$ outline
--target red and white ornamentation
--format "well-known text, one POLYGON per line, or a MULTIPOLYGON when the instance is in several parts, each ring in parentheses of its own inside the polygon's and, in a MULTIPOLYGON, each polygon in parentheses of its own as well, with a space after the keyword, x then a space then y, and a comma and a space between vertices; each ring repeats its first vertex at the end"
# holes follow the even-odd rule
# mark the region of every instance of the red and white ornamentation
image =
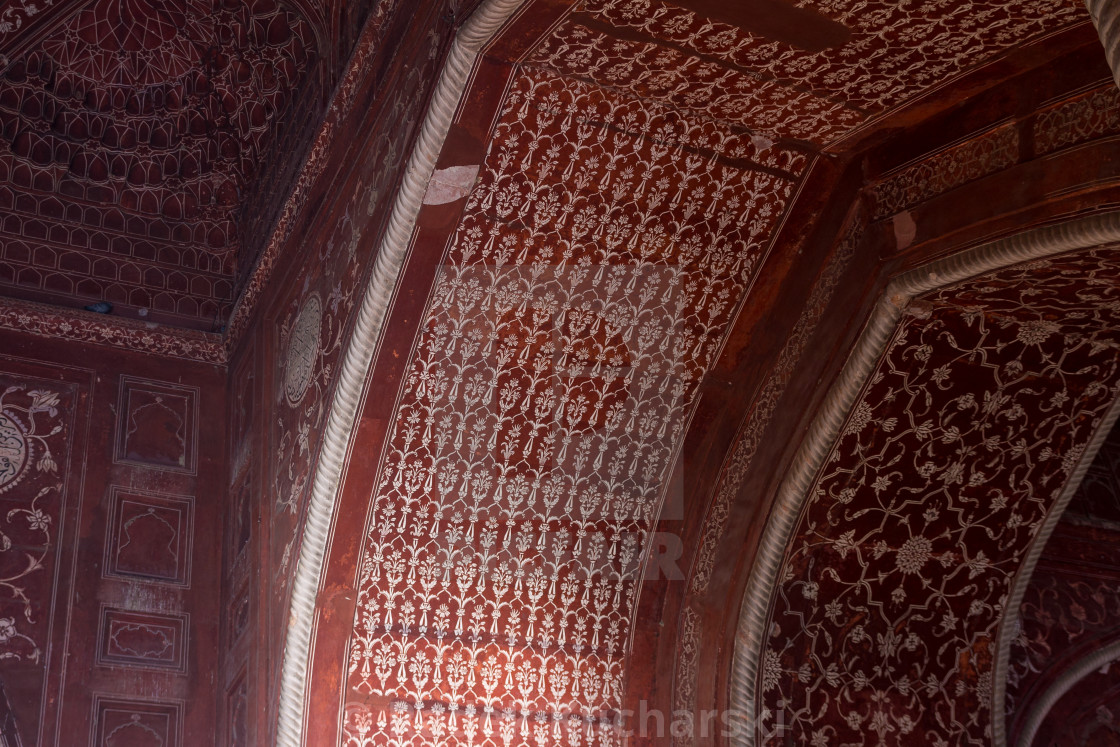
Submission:
POLYGON ((1120 375, 1120 261, 1113 247, 1019 264, 919 296, 905 308, 903 319, 855 403, 804 504, 774 592, 757 687, 762 744, 775 744, 791 738, 821 745, 860 741, 871 735, 884 745, 918 740, 930 745, 987 744, 991 738, 992 676, 997 634, 1014 574, 1116 396, 1120 375))

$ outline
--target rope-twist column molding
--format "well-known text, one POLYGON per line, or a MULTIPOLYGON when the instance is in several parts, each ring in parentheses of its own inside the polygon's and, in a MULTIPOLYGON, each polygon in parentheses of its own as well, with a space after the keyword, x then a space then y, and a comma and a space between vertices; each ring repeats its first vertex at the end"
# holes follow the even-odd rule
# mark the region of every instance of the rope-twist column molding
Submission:
POLYGON ((1086 4, 1091 15, 1105 50, 1106 57, 1112 70, 1116 82, 1120 86, 1120 3, 1115 0, 1086 0, 1086 4))

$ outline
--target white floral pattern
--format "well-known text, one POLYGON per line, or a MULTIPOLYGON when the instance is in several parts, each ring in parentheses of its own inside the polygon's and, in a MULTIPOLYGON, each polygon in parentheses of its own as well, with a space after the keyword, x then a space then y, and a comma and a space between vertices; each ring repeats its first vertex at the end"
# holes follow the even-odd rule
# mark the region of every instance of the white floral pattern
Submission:
POLYGON ((1024 264, 985 275, 916 299, 923 313, 907 314, 871 377, 811 491, 789 549, 774 601, 759 712, 772 721, 782 711, 785 731, 778 737, 810 740, 820 733, 831 745, 861 740, 860 734, 874 733, 879 744, 987 744, 990 738, 992 670, 996 636, 1011 577, 1114 397, 1120 376, 1120 262, 1114 249, 1103 249, 1024 264))
POLYGON ((798 6, 815 11, 850 29, 850 39, 840 46, 813 53, 706 17, 661 0, 583 0, 558 34, 541 49, 535 60, 567 75, 632 92, 646 98, 750 128, 773 139, 794 138, 827 145, 924 90, 985 61, 1009 47, 1085 18, 1085 8, 1075 0, 1020 0, 1011 3, 994 0, 938 0, 915 5, 887 0, 800 0, 798 6), (595 27, 603 22, 648 35, 648 39, 621 39, 595 27))
MULTIPOLYGON (((22 446, 20 471, 0 487, 9 506, 0 523, 0 616, 0 638, 0 661, 7 659, 38 663, 46 646, 43 616, 46 612, 42 589, 51 590, 50 564, 57 549, 56 536, 63 489, 60 461, 67 455, 69 435, 64 424, 66 416, 60 393, 47 388, 34 388, 24 383, 10 383, 12 378, 0 375, 0 426, 5 424, 10 443, 22 446)), ((6 460, 4 442, 0 440, 0 479, 4 474, 5 465, 14 466, 6 460)))
POLYGON ((615 744, 620 737, 614 716, 621 703, 626 639, 630 635, 641 551, 658 511, 663 483, 681 442, 697 388, 714 357, 799 173, 775 172, 775 163, 805 165, 801 154, 771 147, 763 164, 741 160, 755 151, 749 138, 650 104, 532 69, 514 77, 485 166, 430 302, 372 505, 360 574, 358 615, 352 641, 345 745, 402 744, 615 744))

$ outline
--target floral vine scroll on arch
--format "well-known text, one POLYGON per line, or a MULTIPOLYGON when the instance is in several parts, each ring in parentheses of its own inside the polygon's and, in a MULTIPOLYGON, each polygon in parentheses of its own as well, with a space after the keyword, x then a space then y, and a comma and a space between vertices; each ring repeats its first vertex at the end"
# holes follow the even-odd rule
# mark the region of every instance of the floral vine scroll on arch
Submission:
MULTIPOLYGON (((788 547, 815 481, 835 443, 855 420, 857 398, 900 328, 904 314, 920 315, 926 310, 921 303, 911 305, 911 299, 920 294, 953 285, 968 278, 1037 259, 1079 249, 1087 249, 1120 240, 1120 213, 1106 213, 1025 233, 954 255, 896 278, 886 290, 842 374, 825 401, 777 495, 743 599, 732 666, 731 706, 743 715, 747 728, 731 738, 736 747, 757 744, 760 695, 771 683, 762 657, 767 645, 770 615, 788 547)), ((1076 484, 1117 413, 1116 406, 1109 408, 1093 438, 1078 453, 1069 455, 1070 481, 1076 484)), ((904 573, 933 560, 931 550, 912 541, 906 552, 897 555, 898 570, 904 573)), ((998 670, 989 685, 991 700, 1002 703, 1002 689, 998 670)), ((1003 723, 997 717, 995 733, 1003 723)), ((801 591, 811 595, 813 590, 807 587, 801 591)))
POLYGON ((0 617, 0 660, 11 659, 39 662, 43 648, 23 626, 36 624, 32 601, 28 594, 25 579, 38 570, 42 570, 52 549, 54 519, 47 504, 62 495, 63 485, 56 456, 52 451, 50 440, 66 431, 61 419, 61 401, 59 393, 45 389, 30 389, 25 385, 12 385, 0 393, 0 494, 14 490, 29 476, 34 496, 3 514, 9 527, 15 519, 26 523, 26 530, 32 533, 39 546, 27 548, 27 538, 19 538, 19 544, 14 544, 7 527, 0 529, 0 557, 20 547, 24 556, 14 571, 0 577, 0 589, 11 599, 22 614, 22 624, 14 616, 0 617), (36 476, 46 482, 34 483, 36 476))

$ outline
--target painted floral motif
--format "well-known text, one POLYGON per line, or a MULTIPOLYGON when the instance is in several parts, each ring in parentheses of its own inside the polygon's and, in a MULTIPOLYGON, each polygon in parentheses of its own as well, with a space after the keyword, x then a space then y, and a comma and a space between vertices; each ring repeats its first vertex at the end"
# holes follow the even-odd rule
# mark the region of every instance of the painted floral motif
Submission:
POLYGON ((862 238, 866 220, 861 210, 853 216, 835 253, 828 261, 779 357, 778 363, 764 385, 752 410, 744 419, 721 473, 715 497, 706 517, 696 561, 690 572, 689 593, 698 596, 707 590, 715 562, 715 552, 725 529, 732 503, 752 462, 766 430, 772 420, 776 408, 802 355, 854 254, 856 247, 862 238))
POLYGON ((1120 91, 1110 79, 1104 88, 1086 93, 1055 105, 1041 112, 1035 121, 1034 128, 1035 148, 1041 153, 1048 153, 1104 135, 1120 132, 1120 91))
MULTIPOLYGON (((406 142, 415 134, 418 111, 408 105, 409 92, 403 88, 383 105, 397 125, 372 148, 363 171, 372 175, 369 183, 359 183, 350 205, 335 224, 333 235, 318 251, 316 266, 323 270, 305 277, 305 282, 289 302, 280 327, 280 344, 285 345, 292 335, 301 308, 318 294, 320 308, 318 329, 308 328, 308 339, 316 337, 314 346, 303 345, 301 355, 307 367, 300 369, 309 382, 297 402, 286 396, 278 397, 274 438, 276 444, 271 493, 276 497, 277 514, 297 515, 308 494, 313 468, 337 376, 337 368, 344 349, 345 335, 368 268, 366 251, 359 251, 360 244, 372 245, 379 235, 378 210, 397 172, 384 164, 399 164, 407 155, 406 142)), ((283 220, 265 255, 270 263, 298 215, 314 177, 323 166, 317 162, 304 175, 285 210, 283 220)), ((315 147, 325 151, 338 118, 345 116, 356 82, 348 72, 315 147)), ((294 556, 295 528, 286 525, 279 534, 285 536, 282 555, 278 555, 282 578, 294 556)), ((252 284, 266 277, 270 269, 262 265, 252 279, 245 303, 252 303, 252 284)), ((383 24, 382 14, 391 11, 392 4, 379 3, 370 23, 383 24)), ((426 62, 433 68, 419 76, 433 75, 438 56, 433 46, 426 62)), ((358 54, 371 55, 365 36, 358 54)), ((438 45, 438 37, 431 36, 428 43, 438 45)), ((367 35, 377 31, 377 25, 364 31, 367 35)), ((234 319, 246 320, 240 310, 234 319)), ((240 333, 234 328, 231 340, 240 333)))
POLYGON ((749 128, 772 138, 794 138, 827 145, 911 97, 1010 48, 1085 18, 1085 9, 1075 0, 940 0, 924 3, 917 13, 910 4, 883 0, 802 0, 796 4, 846 27, 851 34, 845 43, 814 53, 707 18, 662 0, 584 0, 534 59, 562 73, 749 128), (596 29, 605 23, 628 30, 624 39, 596 29))
POLYGON ((1019 159, 1019 142, 1018 131, 1014 125, 1006 125, 982 134, 962 144, 944 149, 892 174, 874 187, 876 201, 875 218, 888 216, 971 181, 1014 165, 1019 159))
MULTIPOLYGON (((228 327, 228 337, 232 345, 240 340, 261 300, 281 253, 301 219, 313 188, 326 166, 330 143, 334 141, 339 124, 349 115, 362 78, 369 74, 370 61, 384 38, 397 0, 382 0, 375 2, 325 115, 312 143, 303 167, 299 172, 268 239, 261 251, 232 312, 228 327)), ((402 147, 398 140, 401 132, 410 132, 411 126, 403 126, 396 132, 391 133, 384 146, 395 155, 379 154, 386 157, 383 165, 395 162, 402 147)), ((408 110, 399 98, 394 110, 399 116, 408 110)), ((385 178, 394 173, 393 169, 384 168, 377 171, 385 178)), ((402 116, 402 121, 410 125, 412 116, 402 116)))
POLYGON ((1088 647, 1118 635, 1117 622, 1120 618, 1120 578, 1104 579, 1065 572, 1057 568, 1039 567, 1033 574, 1020 609, 1018 631, 1012 642, 1006 694, 1006 713, 1009 720, 1026 712, 1023 707, 1044 688, 1049 678, 1053 677, 1088 647))
MULTIPOLYGON (((1120 633, 1120 521, 1120 431, 1115 426, 1095 457, 1046 544, 1024 592, 1009 647, 1004 707, 1009 744, 1018 743, 1025 721, 1038 709, 1037 700, 1081 659, 1114 641, 1120 633)), ((1075 686, 1081 693, 1076 707, 1088 705, 1096 696, 1107 698, 1108 681, 1097 683, 1098 691, 1075 686)), ((1068 715, 1069 700, 1065 695, 1045 721, 1055 725, 1068 715)))
POLYGON ((596 745, 617 743, 625 644, 630 632, 640 555, 660 506, 662 486, 679 448, 697 388, 713 360, 806 159, 799 153, 772 146, 757 165, 749 136, 541 71, 518 73, 505 100, 489 154, 429 304, 371 509, 359 581, 359 605, 351 647, 345 745, 596 745))
POLYGON ((810 494, 788 552, 772 608, 759 712, 771 745, 790 739, 823 744, 862 743, 871 733, 878 744, 980 745, 990 743, 992 670, 998 628, 1012 575, 1116 394, 1120 373, 1120 263, 1114 249, 1102 249, 1003 269, 927 295, 913 302, 862 394, 810 494))
MULTIPOLYGON (((861 207, 857 208, 849 218, 849 223, 835 251, 823 269, 774 367, 751 409, 744 418, 722 468, 712 501, 704 520, 695 561, 689 571, 686 600, 681 617, 681 630, 674 684, 674 707, 676 711, 695 715, 697 682, 699 675, 699 653, 703 632, 703 618, 697 611, 709 585, 716 563, 716 553, 724 534, 734 501, 795 369, 855 252, 864 232, 866 218, 861 207)), ((674 744, 682 747, 693 744, 695 733, 690 731, 674 736, 674 744)))
POLYGON ((290 405, 297 406, 304 395, 311 381, 319 352, 322 317, 322 306, 318 296, 313 294, 305 299, 288 335, 284 376, 284 387, 286 399, 290 405))
MULTIPOLYGON (((339 271, 349 271, 351 281, 338 283, 324 303, 313 292, 301 303, 292 303, 278 333, 287 353, 282 362, 279 415, 276 421, 277 442, 273 492, 278 513, 296 513, 309 483, 316 444, 312 442, 312 433, 319 434, 324 424, 334 381, 333 364, 342 351, 346 320, 353 305, 358 285, 352 281, 355 267, 344 262, 339 271)), ((335 279, 329 274, 328 283, 335 279)))
POLYGON ((0 328, 13 329, 48 338, 79 341, 174 358, 219 364, 226 362, 226 349, 221 336, 191 330, 162 327, 154 329, 147 325, 129 320, 61 309, 0 297, 0 328))
POLYGON ((11 404, 6 412, 3 408, 4 397, 17 390, 11 389, 0 397, 0 493, 14 488, 32 462, 38 472, 58 472, 46 437, 55 435, 57 431, 45 435, 36 432, 34 414, 45 412, 52 416, 57 415, 58 395, 52 392, 38 390, 29 392, 31 403, 26 409, 11 404), (25 425, 19 416, 21 412, 30 425, 25 425))
POLYGON ((0 412, 0 492, 10 488, 21 475, 29 456, 29 445, 21 429, 15 420, 0 412))
POLYGON ((9 509, 0 516, 0 660, 11 659, 39 662, 45 642, 45 619, 51 584, 49 568, 57 549, 56 537, 63 487, 60 464, 67 456, 69 442, 61 393, 14 382, 7 376, 0 377, 0 490, 9 509))
POLYGON ((0 14, 0 39, 18 31, 24 26, 25 22, 29 21, 43 10, 53 5, 53 0, 19 0, 8 5, 0 14))

